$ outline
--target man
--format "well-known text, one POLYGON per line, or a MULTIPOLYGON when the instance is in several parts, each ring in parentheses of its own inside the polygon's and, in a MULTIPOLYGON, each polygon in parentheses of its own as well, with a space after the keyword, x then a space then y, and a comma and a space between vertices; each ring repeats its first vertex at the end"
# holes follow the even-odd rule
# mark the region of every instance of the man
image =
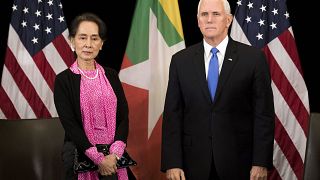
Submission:
POLYGON ((270 76, 266 59, 262 51, 235 41, 228 37, 228 30, 232 20, 230 6, 227 0, 200 0, 197 13, 198 25, 203 36, 203 42, 194 45, 173 55, 170 67, 169 79, 163 118, 162 157, 161 170, 165 172, 168 179, 206 180, 210 179, 230 180, 267 179, 267 168, 272 168, 272 160, 274 129, 274 107, 270 76), (212 82, 210 61, 217 58, 217 86, 211 86, 212 82), (218 52, 210 52, 212 48, 217 48, 218 52))

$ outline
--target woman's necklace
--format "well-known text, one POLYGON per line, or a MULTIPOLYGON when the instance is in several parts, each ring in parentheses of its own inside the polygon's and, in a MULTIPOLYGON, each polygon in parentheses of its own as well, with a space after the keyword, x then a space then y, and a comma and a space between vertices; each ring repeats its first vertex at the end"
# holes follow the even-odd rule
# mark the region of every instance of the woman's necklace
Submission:
POLYGON ((81 74, 88 79, 92 80, 97 78, 98 76, 98 68, 96 69, 96 73, 94 77, 90 77, 85 74, 79 67, 77 67, 81 74))

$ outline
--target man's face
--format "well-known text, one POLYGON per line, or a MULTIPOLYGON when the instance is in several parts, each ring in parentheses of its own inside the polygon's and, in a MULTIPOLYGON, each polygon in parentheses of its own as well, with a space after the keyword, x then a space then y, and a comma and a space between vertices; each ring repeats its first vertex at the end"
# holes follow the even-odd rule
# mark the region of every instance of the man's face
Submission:
POLYGON ((224 8, 222 0, 203 0, 201 4, 200 5, 198 14, 197 19, 198 17, 198 26, 204 37, 207 41, 222 41, 225 36, 227 35, 229 26, 230 26, 232 20, 232 16, 231 14, 227 14, 224 8))

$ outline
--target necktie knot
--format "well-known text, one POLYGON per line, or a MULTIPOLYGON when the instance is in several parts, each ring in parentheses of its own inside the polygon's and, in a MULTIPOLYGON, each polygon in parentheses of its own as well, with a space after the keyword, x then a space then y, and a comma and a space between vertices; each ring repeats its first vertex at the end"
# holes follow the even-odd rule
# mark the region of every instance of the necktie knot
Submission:
POLYGON ((214 47, 214 48, 211 49, 211 52, 214 56, 219 50, 218 49, 214 47))

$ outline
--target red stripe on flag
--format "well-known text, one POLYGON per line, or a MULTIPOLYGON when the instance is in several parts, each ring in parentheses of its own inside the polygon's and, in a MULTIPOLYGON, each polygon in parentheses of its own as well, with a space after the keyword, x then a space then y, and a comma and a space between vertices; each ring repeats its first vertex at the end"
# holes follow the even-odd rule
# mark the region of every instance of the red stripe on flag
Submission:
POLYGON ((298 95, 289 82, 287 78, 281 69, 279 65, 272 55, 269 48, 267 47, 263 49, 267 57, 269 64, 271 75, 273 81, 279 90, 281 94, 287 103, 289 107, 299 123, 303 130, 306 136, 307 133, 308 123, 306 120, 309 117, 308 112, 298 95))
POLYGON ((268 172, 268 180, 282 180, 282 179, 276 169, 275 170, 274 166, 272 170, 268 172))
POLYGON ((124 69, 129 67, 133 65, 129 59, 126 53, 125 52, 123 59, 121 67, 121 69, 124 69))
POLYGON ((9 48, 7 48, 5 64, 8 70, 12 75, 20 91, 24 96, 37 117, 43 117, 41 118, 47 117, 51 117, 51 115, 38 95, 32 84, 29 80, 24 72, 21 68, 14 56, 9 48))
POLYGON ((52 42, 55 47, 64 61, 68 68, 69 67, 70 67, 75 60, 75 57, 73 56, 73 52, 72 52, 70 47, 68 43, 62 34, 61 34, 57 36, 52 42))
POLYGON ((146 174, 148 174, 147 178, 148 177, 153 180, 166 180, 166 178, 165 174, 160 171, 161 157, 161 146, 162 128, 162 115, 157 122, 149 138, 148 143, 148 149, 147 153, 148 159, 147 163, 149 170, 146 174))
POLYGON ((295 64, 301 75, 303 74, 302 70, 298 53, 298 50, 297 50, 294 37, 292 35, 288 29, 278 36, 278 38, 286 50, 294 64, 295 64))
POLYGON ((147 172, 146 170, 149 169, 147 163, 147 152, 148 130, 148 91, 130 85, 125 83, 122 83, 128 103, 129 108, 130 112, 135 112, 133 113, 129 113, 129 133, 127 141, 127 149, 129 153, 137 162, 137 166, 131 168, 133 173, 137 179, 148 179, 147 172))
POLYGON ((39 70, 43 76, 43 77, 46 81, 51 90, 53 91, 54 85, 54 80, 56 75, 54 71, 48 62, 43 52, 44 51, 39 51, 38 53, 34 55, 33 59, 39 70))
POLYGON ((274 137, 290 165, 296 175, 298 179, 302 179, 303 173, 303 161, 301 158, 299 153, 296 148, 291 139, 287 133, 285 129, 278 118, 277 116, 275 119, 275 137, 274 137))
POLYGON ((10 99, 4 90, 2 86, 0 86, 0 108, 8 120, 9 119, 20 119, 20 117, 18 113, 15 108, 10 99))

